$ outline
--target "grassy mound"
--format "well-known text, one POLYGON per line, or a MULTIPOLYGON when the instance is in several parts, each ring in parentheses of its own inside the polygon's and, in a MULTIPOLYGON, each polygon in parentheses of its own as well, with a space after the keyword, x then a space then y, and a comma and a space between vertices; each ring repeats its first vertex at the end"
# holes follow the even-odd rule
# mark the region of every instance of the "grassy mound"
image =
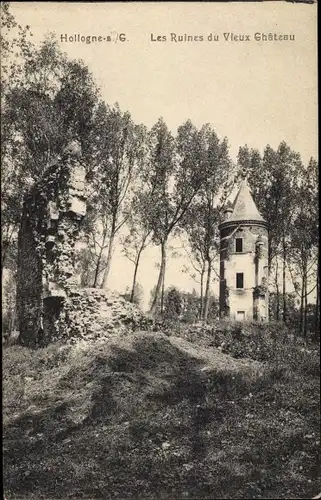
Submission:
MULTIPOLYGON (((243 358, 221 351, 208 332, 198 339, 160 333, 139 333, 102 343, 81 342, 71 346, 57 344, 35 351, 16 346, 6 348, 3 355, 4 369, 3 429, 4 433, 4 484, 6 499, 119 499, 244 498, 311 498, 321 490, 318 457, 320 447, 318 358, 316 351, 294 346, 291 352, 298 352, 295 360, 277 356, 268 362, 249 356, 243 358)), ((274 354, 284 349, 283 342, 275 342, 274 354)))

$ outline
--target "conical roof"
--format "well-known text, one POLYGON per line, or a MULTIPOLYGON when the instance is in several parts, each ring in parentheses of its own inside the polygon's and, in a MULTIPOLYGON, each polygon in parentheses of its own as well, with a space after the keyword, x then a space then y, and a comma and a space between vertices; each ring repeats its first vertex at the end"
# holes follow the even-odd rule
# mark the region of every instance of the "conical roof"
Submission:
POLYGON ((240 187, 233 204, 232 208, 233 210, 230 216, 226 222, 252 221, 265 222, 265 221, 259 212, 253 199, 251 193, 250 189, 245 179, 243 179, 240 187))

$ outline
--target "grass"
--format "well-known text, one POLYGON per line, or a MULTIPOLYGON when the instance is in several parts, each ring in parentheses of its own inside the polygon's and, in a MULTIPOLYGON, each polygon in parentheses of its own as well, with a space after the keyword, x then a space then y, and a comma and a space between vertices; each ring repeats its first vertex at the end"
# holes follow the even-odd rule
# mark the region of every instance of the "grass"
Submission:
POLYGON ((141 332, 105 343, 82 343, 72 346, 54 345, 35 351, 16 346, 5 347, 3 355, 3 376, 4 492, 7 500, 82 499, 128 499, 147 500, 207 498, 285 498, 292 499, 311 498, 321 491, 319 453, 320 449, 319 394, 319 363, 316 349, 303 349, 301 345, 284 347, 284 342, 274 341, 274 359, 262 361, 253 347, 248 357, 233 356, 213 344, 213 334, 179 336, 141 332))

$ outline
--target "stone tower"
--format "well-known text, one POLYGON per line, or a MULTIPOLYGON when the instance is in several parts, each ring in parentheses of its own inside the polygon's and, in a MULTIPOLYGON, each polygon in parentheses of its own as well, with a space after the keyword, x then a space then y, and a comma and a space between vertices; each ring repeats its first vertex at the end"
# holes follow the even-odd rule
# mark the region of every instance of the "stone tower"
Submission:
POLYGON ((266 222, 258 211, 245 178, 244 177, 233 204, 225 209, 224 220, 219 226, 220 232, 220 317, 225 317, 239 321, 247 320, 268 321, 268 230, 266 222))

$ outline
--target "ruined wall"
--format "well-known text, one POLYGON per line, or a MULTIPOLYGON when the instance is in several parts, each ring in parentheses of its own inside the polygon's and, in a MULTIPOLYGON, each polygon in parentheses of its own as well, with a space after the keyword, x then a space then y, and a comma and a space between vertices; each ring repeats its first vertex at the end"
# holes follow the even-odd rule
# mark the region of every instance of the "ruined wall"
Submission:
POLYGON ((20 334, 19 339, 22 344, 32 347, 43 346, 56 340, 75 341, 81 339, 92 340, 108 336, 112 332, 130 331, 136 328, 146 328, 150 322, 136 306, 127 302, 117 294, 110 291, 93 289, 83 289, 79 287, 75 264, 75 246, 80 233, 81 224, 86 212, 86 172, 81 160, 81 152, 78 144, 73 141, 65 151, 61 159, 50 166, 25 196, 22 219, 19 236, 17 299, 17 309, 20 334))
POLYGON ((56 319, 56 329, 59 333, 59 338, 63 340, 74 342, 78 340, 94 340, 108 338, 114 333, 118 335, 124 333, 138 329, 146 330, 150 326, 151 322, 137 306, 128 302, 117 293, 109 290, 104 290, 93 288, 82 288, 75 287, 70 290, 63 303, 60 314, 56 319))
POLYGON ((40 345, 47 342, 55 334, 54 327, 54 320, 59 314, 61 302, 68 293, 69 289, 77 284, 74 266, 75 246, 80 230, 80 226, 86 210, 85 168, 81 161, 81 155, 80 146, 74 141, 65 150, 61 158, 47 168, 41 178, 31 187, 24 200, 22 219, 19 234, 18 265, 17 296, 17 310, 20 334, 20 342, 27 345, 40 345))
POLYGON ((43 311, 42 292, 42 285, 43 263, 41 254, 38 250, 37 240, 34 236, 34 226, 28 215, 28 211, 26 207, 26 201, 23 211, 23 216, 18 238, 18 263, 16 304, 20 336, 20 340, 24 343, 25 339, 28 339, 28 343, 34 345, 37 343, 37 335, 41 328, 43 311))

